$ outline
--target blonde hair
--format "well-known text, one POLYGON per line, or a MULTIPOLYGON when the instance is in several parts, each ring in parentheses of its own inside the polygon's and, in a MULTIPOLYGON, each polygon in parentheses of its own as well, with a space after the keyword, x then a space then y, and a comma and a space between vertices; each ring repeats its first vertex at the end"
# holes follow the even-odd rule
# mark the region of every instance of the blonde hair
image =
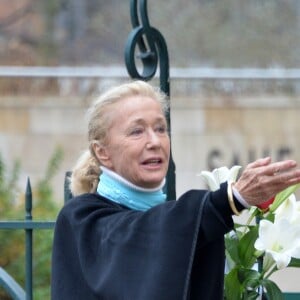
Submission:
POLYGON ((73 196, 90 192, 95 192, 99 183, 100 167, 100 163, 96 157, 92 145, 96 141, 102 143, 104 143, 107 137, 107 133, 112 121, 110 112, 113 112, 113 106, 123 99, 134 96, 138 96, 149 97, 157 101, 161 106, 164 113, 167 114, 169 109, 168 102, 164 94, 149 84, 143 81, 133 81, 110 89, 101 95, 90 107, 87 112, 89 149, 84 152, 79 158, 72 171, 72 174, 70 180, 70 189, 73 196))

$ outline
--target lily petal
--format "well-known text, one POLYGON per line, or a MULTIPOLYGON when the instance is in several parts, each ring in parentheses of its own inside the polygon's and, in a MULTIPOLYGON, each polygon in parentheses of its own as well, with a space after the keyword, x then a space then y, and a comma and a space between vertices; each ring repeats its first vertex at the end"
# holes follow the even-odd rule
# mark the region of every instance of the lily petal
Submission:
POLYGON ((241 166, 237 165, 236 165, 232 167, 229 171, 228 179, 226 180, 230 180, 235 181, 237 178, 239 172, 241 168, 241 166))
POLYGON ((278 269, 282 269, 286 267, 287 267, 291 260, 291 256, 288 255, 284 253, 279 253, 271 251, 270 253, 275 261, 276 261, 276 265, 278 269))
POLYGON ((241 166, 234 166, 230 169, 226 168, 228 167, 222 166, 224 167, 217 168, 212 171, 213 172, 206 171, 202 171, 200 174, 203 178, 211 191, 214 191, 220 188, 220 184, 227 181, 235 181, 236 179, 241 166))
POLYGON ((215 191, 219 189, 219 185, 212 173, 212 172, 207 171, 203 171, 202 170, 201 175, 211 191, 215 191))
POLYGON ((271 255, 276 263, 278 270, 287 267, 290 262, 292 257, 296 258, 300 257, 300 226, 292 224, 289 219, 283 218, 279 218, 273 223, 267 220, 261 220, 259 224, 259 235, 254 245, 255 248, 260 251, 264 251, 268 254, 271 255))

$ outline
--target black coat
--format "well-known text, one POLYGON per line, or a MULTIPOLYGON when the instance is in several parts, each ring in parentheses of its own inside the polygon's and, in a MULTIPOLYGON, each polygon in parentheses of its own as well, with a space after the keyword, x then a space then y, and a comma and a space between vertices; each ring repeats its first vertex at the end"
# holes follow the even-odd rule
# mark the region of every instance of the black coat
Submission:
POLYGON ((176 201, 170 201, 152 208, 145 212, 131 210, 108 200, 96 194, 86 194, 76 197, 63 207, 57 219, 53 249, 52 272, 52 300, 197 300, 216 300, 223 299, 224 258, 224 234, 233 228, 232 213, 228 204, 226 191, 227 185, 222 183, 221 189, 215 192, 209 192, 201 190, 192 190, 186 193, 176 201))

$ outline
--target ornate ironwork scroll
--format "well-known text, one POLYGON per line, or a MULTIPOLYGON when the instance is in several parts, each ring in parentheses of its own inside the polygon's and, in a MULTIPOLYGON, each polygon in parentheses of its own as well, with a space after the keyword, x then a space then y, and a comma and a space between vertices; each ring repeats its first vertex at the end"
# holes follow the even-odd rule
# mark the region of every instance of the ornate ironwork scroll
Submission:
MULTIPOLYGON (((135 79, 139 79, 147 81, 154 77, 159 65, 160 77, 160 90, 165 93, 170 101, 169 63, 169 59, 167 46, 165 40, 160 32, 155 28, 150 25, 147 10, 147 0, 131 0, 130 7, 131 21, 133 29, 129 34, 125 48, 125 61, 128 72, 131 77, 135 79), (137 66, 137 60, 140 60, 142 67, 142 71, 137 66)), ((167 175, 166 190, 168 200, 176 200, 176 194, 175 171, 175 166, 171 153, 169 167, 167 175)), ((169 128, 171 130, 170 109, 166 115, 169 128)))

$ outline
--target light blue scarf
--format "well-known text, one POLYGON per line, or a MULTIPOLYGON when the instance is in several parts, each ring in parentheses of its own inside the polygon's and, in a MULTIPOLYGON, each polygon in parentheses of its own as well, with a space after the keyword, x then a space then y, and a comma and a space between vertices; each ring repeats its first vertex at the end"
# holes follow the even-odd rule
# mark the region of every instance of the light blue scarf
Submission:
POLYGON ((99 178, 100 180, 97 188, 97 192, 102 196, 110 200, 127 207, 136 210, 146 211, 150 208, 162 203, 166 201, 166 196, 163 192, 162 189, 165 183, 165 179, 158 188, 150 189, 142 188, 135 185, 125 179, 116 173, 104 167, 101 167, 102 172, 99 178))

